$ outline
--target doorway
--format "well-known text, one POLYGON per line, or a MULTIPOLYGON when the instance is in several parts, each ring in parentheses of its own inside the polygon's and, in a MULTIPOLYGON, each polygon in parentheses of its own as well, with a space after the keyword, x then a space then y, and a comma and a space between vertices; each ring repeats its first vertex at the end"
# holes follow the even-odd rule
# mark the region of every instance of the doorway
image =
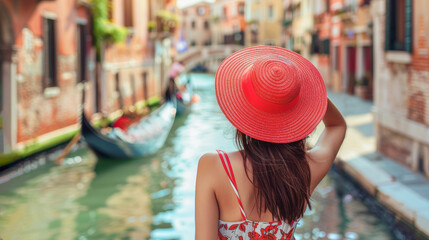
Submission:
POLYGON ((346 69, 345 67, 346 72, 345 77, 346 75, 346 92, 349 94, 353 95, 354 93, 355 82, 356 70, 356 47, 347 47, 346 56, 346 69))

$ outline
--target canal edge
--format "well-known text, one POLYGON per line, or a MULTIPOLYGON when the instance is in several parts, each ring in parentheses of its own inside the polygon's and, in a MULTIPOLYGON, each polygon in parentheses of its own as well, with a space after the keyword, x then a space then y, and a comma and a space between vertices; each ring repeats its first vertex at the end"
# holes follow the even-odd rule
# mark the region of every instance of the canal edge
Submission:
MULTIPOLYGON (((395 177, 390 174, 384 169, 376 165, 371 163, 371 160, 362 156, 350 159, 346 159, 341 157, 337 157, 333 169, 341 175, 345 175, 368 195, 382 206, 385 213, 390 215, 394 218, 394 222, 387 221, 388 224, 395 224, 395 227, 388 226, 393 230, 397 226, 404 230, 401 233, 406 232, 416 237, 412 239, 429 239, 429 199, 420 195, 420 194, 408 186, 397 181, 395 177)), ((365 200, 363 204, 368 204, 365 200)))

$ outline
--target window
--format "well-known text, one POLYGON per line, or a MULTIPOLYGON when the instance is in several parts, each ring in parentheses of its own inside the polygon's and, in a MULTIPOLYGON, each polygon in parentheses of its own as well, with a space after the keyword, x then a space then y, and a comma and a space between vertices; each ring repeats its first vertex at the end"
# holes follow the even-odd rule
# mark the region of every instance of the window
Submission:
POLYGON ((203 15, 206 13, 206 9, 203 7, 199 7, 198 10, 198 15, 202 16, 203 15))
POLYGON ((143 72, 142 74, 143 84, 143 90, 144 100, 147 101, 148 97, 148 91, 147 76, 147 72, 143 72))
POLYGON ((366 5, 370 5, 371 0, 364 0, 361 2, 361 6, 366 5))
POLYGON ((225 7, 223 7, 222 16, 223 19, 226 19, 227 17, 227 8, 225 7))
POLYGON ((275 18, 274 13, 274 9, 273 5, 269 5, 268 10, 268 14, 267 12, 268 19, 273 20, 275 18))
POLYGON ((238 14, 240 15, 244 15, 245 13, 245 4, 243 3, 239 3, 238 8, 238 14))
POLYGON ((77 68, 77 82, 82 82, 86 80, 87 68, 87 33, 86 29, 87 29, 85 24, 77 24, 77 61, 78 59, 77 68))
POLYGON ((321 51, 320 52, 325 55, 330 55, 330 40, 331 39, 327 38, 323 40, 322 41, 321 51))
POLYGON ((124 26, 127 27, 132 27, 134 26, 133 21, 133 0, 124 0, 124 6, 123 4, 124 14, 124 26))
POLYGON ((386 11, 385 48, 386 51, 392 50, 395 51, 403 51, 412 52, 412 0, 386 0, 386 11))
POLYGON ((205 29, 209 29, 209 22, 206 20, 204 23, 204 27, 205 29))
POLYGON ((45 88, 54 87, 58 86, 57 77, 57 48, 56 37, 55 20, 46 18, 44 20, 44 39, 43 56, 44 58, 43 63, 44 67, 43 78, 43 87, 45 88))
POLYGON ((310 51, 311 54, 319 54, 320 52, 320 41, 318 35, 319 37, 319 33, 317 32, 313 33, 312 32, 312 37, 310 38, 312 38, 311 42, 310 51))
POLYGON ((194 20, 191 22, 191 28, 194 29, 195 29, 196 24, 194 20))

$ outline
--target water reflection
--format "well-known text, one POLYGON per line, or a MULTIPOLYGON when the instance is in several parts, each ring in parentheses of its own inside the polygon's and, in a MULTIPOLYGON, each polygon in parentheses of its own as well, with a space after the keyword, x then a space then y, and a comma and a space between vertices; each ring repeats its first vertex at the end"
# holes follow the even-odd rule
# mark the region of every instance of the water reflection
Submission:
MULTIPOLYGON (((197 162, 201 154, 217 149, 234 150, 233 139, 233 128, 223 116, 216 102, 214 90, 214 80, 212 75, 192 75, 192 80, 197 92, 201 97, 201 102, 193 106, 190 113, 177 119, 164 147, 156 154, 139 159, 121 160, 98 159, 88 148, 82 148, 69 157, 62 167, 49 162, 33 171, 0 185, 0 239, 133 239, 193 239, 194 231, 194 191, 197 162)), ((335 174, 324 179, 313 195, 313 210, 307 212, 297 231, 296 239, 393 239, 384 224, 376 217, 360 202, 355 200, 335 174)))
POLYGON ((81 205, 76 200, 86 194, 89 188, 89 184, 95 175, 92 169, 96 161, 95 155, 90 154, 86 154, 84 149, 73 154, 86 155, 85 161, 70 167, 48 164, 38 171, 31 173, 33 177, 24 182, 12 181, 7 184, 1 186, 0 209, 0 236, 4 239, 75 239, 78 235, 76 228, 77 224, 76 219, 79 213, 88 209, 81 205))

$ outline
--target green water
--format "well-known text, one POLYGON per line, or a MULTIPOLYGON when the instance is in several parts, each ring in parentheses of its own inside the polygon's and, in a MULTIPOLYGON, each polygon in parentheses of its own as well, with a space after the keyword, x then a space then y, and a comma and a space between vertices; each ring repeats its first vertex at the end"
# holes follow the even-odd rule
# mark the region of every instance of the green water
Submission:
MULTIPOLYGON (((192 78, 196 91, 201 97, 201 101, 193 106, 189 114, 178 118, 164 147, 155 155, 133 160, 110 160, 98 158, 87 147, 82 147, 68 156, 63 165, 57 165, 46 159, 38 159, 35 163, 26 165, 22 171, 26 173, 0 185, 0 239, 62 239, 194 239, 194 190, 197 161, 203 153, 217 149, 234 150, 233 139, 233 129, 221 113, 215 99, 213 75, 193 74, 192 78)), ((347 192, 339 191, 338 184, 328 175, 313 195, 313 211, 307 213, 296 232, 296 239, 356 239, 392 239, 387 227, 360 202, 353 199, 347 192)))

